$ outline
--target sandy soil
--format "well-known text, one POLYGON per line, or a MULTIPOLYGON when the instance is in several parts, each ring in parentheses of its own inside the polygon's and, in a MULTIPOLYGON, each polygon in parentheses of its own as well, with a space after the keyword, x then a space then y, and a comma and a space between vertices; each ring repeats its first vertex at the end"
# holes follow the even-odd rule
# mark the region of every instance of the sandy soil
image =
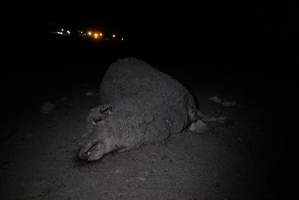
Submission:
POLYGON ((196 134, 186 131, 176 136, 170 138, 167 142, 150 145, 128 152, 111 154, 106 156, 100 161, 88 164, 79 162, 75 157, 78 150, 78 144, 85 129, 85 119, 88 113, 89 109, 97 105, 97 95, 89 96, 86 92, 96 93, 99 82, 89 82, 79 81, 75 84, 66 86, 63 93, 47 93, 47 97, 40 98, 37 104, 25 106, 10 123, 6 124, 2 129, 0 156, 0 189, 1 199, 13 200, 46 199, 79 200, 86 199, 92 200, 119 199, 157 199, 180 200, 219 199, 223 200, 248 199, 279 199, 280 191, 275 188, 280 187, 274 179, 279 179, 277 166, 280 164, 284 149, 283 139, 269 140, 269 136, 272 130, 268 124, 274 124, 267 119, 272 112, 268 113, 269 108, 264 107, 257 98, 253 101, 244 97, 243 93, 233 91, 230 86, 224 84, 204 85, 186 78, 186 83, 197 98, 202 112, 211 116, 226 116, 231 120, 225 124, 209 124, 210 128, 206 134, 196 134), (237 101, 237 105, 228 109, 207 99, 215 95, 221 95, 232 98, 237 101), (45 100, 55 104, 55 109, 48 114, 41 113, 40 107, 45 100))

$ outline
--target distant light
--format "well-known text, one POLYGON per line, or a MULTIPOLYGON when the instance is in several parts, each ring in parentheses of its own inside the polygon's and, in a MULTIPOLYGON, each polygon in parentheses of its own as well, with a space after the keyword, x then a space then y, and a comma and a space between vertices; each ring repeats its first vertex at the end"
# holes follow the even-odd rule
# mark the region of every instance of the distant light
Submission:
POLYGON ((91 30, 90 32, 89 30, 88 35, 91 36, 92 34, 91 30))
POLYGON ((67 32, 67 34, 70 34, 71 33, 68 29, 67 32))
POLYGON ((63 32, 64 30, 62 27, 61 31, 63 32))
POLYGON ((116 38, 116 35, 114 34, 111 36, 114 38, 116 38))
POLYGON ((103 35, 103 33, 101 32, 99 34, 101 38, 103 35))
POLYGON ((57 31, 56 33, 60 35, 63 35, 63 32, 57 31))
POLYGON ((94 33, 94 38, 97 39, 98 39, 99 34, 98 33, 94 33))
POLYGON ((125 39, 122 37, 121 40, 122 41, 125 39))

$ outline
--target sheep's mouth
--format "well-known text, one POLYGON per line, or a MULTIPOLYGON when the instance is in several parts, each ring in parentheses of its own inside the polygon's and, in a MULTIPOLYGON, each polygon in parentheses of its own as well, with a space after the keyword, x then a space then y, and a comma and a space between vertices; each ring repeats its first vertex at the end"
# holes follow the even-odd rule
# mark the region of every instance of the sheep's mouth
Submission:
POLYGON ((88 149, 83 152, 82 157, 82 158, 87 159, 88 159, 88 158, 92 152, 95 152, 98 144, 99 144, 99 142, 95 142, 92 144, 91 145, 88 149))
POLYGON ((88 157, 91 153, 92 152, 96 151, 96 149, 99 144, 99 142, 95 142, 88 150, 88 151, 85 152, 85 153, 88 157))
POLYGON ((82 160, 91 161, 97 160, 103 156, 104 150, 103 146, 104 147, 102 143, 98 141, 93 141, 95 142, 90 142, 85 145, 80 149, 78 157, 82 160))

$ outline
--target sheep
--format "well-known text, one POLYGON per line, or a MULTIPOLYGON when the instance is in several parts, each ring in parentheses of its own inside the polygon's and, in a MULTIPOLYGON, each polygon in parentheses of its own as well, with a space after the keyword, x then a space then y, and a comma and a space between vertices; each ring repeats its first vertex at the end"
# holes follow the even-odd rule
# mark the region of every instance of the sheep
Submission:
POLYGON ((201 120, 202 116, 197 108, 196 102, 194 98, 184 86, 170 76, 153 67, 147 62, 131 57, 130 58, 120 59, 110 65, 106 71, 100 85, 99 94, 99 105, 91 110, 87 120, 87 140, 80 149, 78 155, 79 159, 87 161, 93 161, 101 159, 103 156, 111 152, 122 152, 137 148, 143 145, 157 142, 165 140, 174 134, 180 133, 188 127, 192 127, 191 130, 196 131, 196 124, 204 124, 201 120))

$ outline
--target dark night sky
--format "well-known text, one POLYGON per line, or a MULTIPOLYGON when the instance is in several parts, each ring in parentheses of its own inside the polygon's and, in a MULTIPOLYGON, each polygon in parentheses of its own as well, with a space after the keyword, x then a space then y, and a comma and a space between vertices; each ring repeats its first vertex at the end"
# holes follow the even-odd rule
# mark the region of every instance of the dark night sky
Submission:
POLYGON ((55 20, 72 24, 75 26, 106 26, 119 29, 124 30, 130 33, 134 39, 145 39, 150 42, 157 41, 172 41, 182 37, 188 40, 204 42, 205 38, 212 40, 223 41, 221 42, 232 40, 233 44, 243 37, 250 37, 248 41, 253 40, 262 40, 265 36, 270 39, 279 40, 286 40, 290 34, 289 33, 295 31, 297 25, 295 19, 296 11, 292 2, 285 1, 280 3, 256 1, 252 1, 249 3, 230 3, 226 2, 218 3, 214 2, 193 4, 183 3, 161 4, 149 4, 143 3, 139 5, 133 4, 111 5, 110 6, 98 4, 78 5, 65 9, 53 6, 55 8, 49 12, 48 21, 55 20))
MULTIPOLYGON (((272 52, 278 55, 281 51, 286 56, 292 55, 293 56, 285 59, 296 61, 295 55, 299 52, 286 52, 296 45, 294 41, 298 33, 298 27, 297 18, 298 14, 295 1, 284 1, 277 3, 272 1, 228 2, 224 1, 220 3, 212 1, 198 2, 190 4, 186 1, 182 2, 160 3, 151 1, 147 3, 143 1, 139 3, 117 2, 110 2, 109 4, 98 1, 95 5, 94 2, 66 3, 54 3, 44 6, 45 10, 39 9, 34 9, 34 5, 28 10, 23 8, 17 17, 7 24, 15 31, 16 35, 11 41, 17 44, 20 51, 24 47, 24 52, 28 52, 26 46, 35 46, 43 48, 47 37, 31 34, 32 29, 46 27, 45 32, 47 34, 47 22, 50 23, 54 21, 61 23, 70 24, 74 27, 98 27, 105 26, 122 30, 128 33, 130 42, 138 48, 142 47, 151 50, 153 54, 162 54, 168 52, 170 56, 174 53, 191 54, 195 52, 206 52, 210 55, 215 54, 215 58, 224 52, 226 56, 236 57, 252 54, 260 55, 267 51, 270 57, 272 52), (23 33, 23 38, 19 37, 17 30, 21 29, 29 30, 23 33), (19 41, 22 45, 18 45, 19 41)), ((43 51, 37 51, 29 54, 39 53, 43 51)), ((45 54, 48 49, 44 49, 45 54)), ((14 52, 15 48, 10 50, 14 52)))

